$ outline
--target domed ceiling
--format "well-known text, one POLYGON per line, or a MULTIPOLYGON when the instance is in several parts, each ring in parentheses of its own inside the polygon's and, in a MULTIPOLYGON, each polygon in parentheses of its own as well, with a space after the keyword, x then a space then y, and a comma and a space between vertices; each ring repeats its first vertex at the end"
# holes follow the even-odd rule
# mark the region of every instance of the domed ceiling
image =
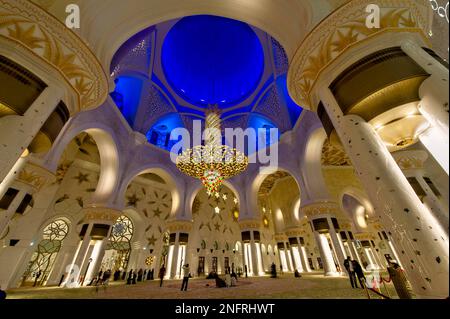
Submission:
POLYGON ((292 129, 295 125, 302 110, 288 95, 286 81, 288 62, 285 52, 278 42, 268 34, 243 22, 215 16, 197 15, 169 21, 150 27, 133 36, 121 46, 114 56, 111 66, 111 77, 115 78, 116 88, 111 95, 120 111, 133 129, 146 135, 150 143, 169 150, 175 142, 169 140, 171 130, 181 126, 191 130, 193 119, 204 119, 204 112, 209 104, 217 104, 221 112, 223 128, 278 128, 281 134, 292 129))
POLYGON ((210 16, 192 16, 181 19, 170 29, 164 41, 161 55, 164 74, 171 86, 180 96, 197 105, 205 107, 209 104, 217 104, 221 106, 233 106, 247 97, 254 91, 260 80, 264 69, 264 55, 262 46, 256 34, 247 24, 229 19, 210 16))

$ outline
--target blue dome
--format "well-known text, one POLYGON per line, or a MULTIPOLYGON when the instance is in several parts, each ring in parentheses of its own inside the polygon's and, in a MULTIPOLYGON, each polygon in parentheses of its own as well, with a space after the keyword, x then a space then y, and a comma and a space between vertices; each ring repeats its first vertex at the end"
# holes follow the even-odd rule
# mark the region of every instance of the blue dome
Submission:
POLYGON ((182 97, 191 103, 201 106, 205 106, 209 104, 217 104, 224 106, 236 104, 248 97, 256 88, 261 78, 264 68, 264 55, 262 46, 255 32, 246 24, 238 21, 216 16, 199 15, 186 17, 177 22, 168 33, 164 41, 162 51, 162 64, 166 78, 175 91, 182 97))

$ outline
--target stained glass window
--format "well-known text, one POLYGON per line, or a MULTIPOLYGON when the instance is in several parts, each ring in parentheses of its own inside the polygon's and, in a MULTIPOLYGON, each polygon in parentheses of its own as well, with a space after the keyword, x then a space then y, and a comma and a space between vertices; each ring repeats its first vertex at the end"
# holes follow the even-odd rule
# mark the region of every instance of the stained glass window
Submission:
POLYGON ((45 285, 53 268, 57 255, 60 250, 63 241, 66 237, 69 231, 69 225, 62 219, 56 219, 46 226, 43 231, 43 239, 39 242, 38 246, 31 259, 28 267, 23 276, 22 285, 27 285, 40 286, 45 285))

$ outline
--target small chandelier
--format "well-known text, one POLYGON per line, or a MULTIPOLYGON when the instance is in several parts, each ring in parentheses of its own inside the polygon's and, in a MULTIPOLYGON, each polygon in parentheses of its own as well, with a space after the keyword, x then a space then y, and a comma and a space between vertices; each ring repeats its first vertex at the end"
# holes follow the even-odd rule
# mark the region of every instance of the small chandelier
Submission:
POLYGON ((239 174, 247 168, 248 164, 248 159, 242 152, 221 143, 221 123, 220 114, 216 105, 212 108, 210 107, 206 113, 205 145, 198 145, 184 151, 177 158, 176 165, 179 170, 187 175, 201 180, 207 191, 208 195, 218 194, 221 186, 224 180, 239 174))

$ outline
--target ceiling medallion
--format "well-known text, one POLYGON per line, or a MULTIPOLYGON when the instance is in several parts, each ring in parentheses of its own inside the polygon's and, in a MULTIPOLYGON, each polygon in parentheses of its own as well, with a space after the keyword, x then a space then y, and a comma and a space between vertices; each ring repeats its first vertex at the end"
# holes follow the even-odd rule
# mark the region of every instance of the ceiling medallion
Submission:
POLYGON ((222 143, 221 134, 221 122, 219 110, 216 106, 208 108, 206 114, 205 145, 198 145, 184 151, 176 158, 176 165, 179 170, 187 175, 201 180, 207 191, 208 195, 217 195, 224 180, 244 172, 248 165, 248 158, 241 152, 222 143))

